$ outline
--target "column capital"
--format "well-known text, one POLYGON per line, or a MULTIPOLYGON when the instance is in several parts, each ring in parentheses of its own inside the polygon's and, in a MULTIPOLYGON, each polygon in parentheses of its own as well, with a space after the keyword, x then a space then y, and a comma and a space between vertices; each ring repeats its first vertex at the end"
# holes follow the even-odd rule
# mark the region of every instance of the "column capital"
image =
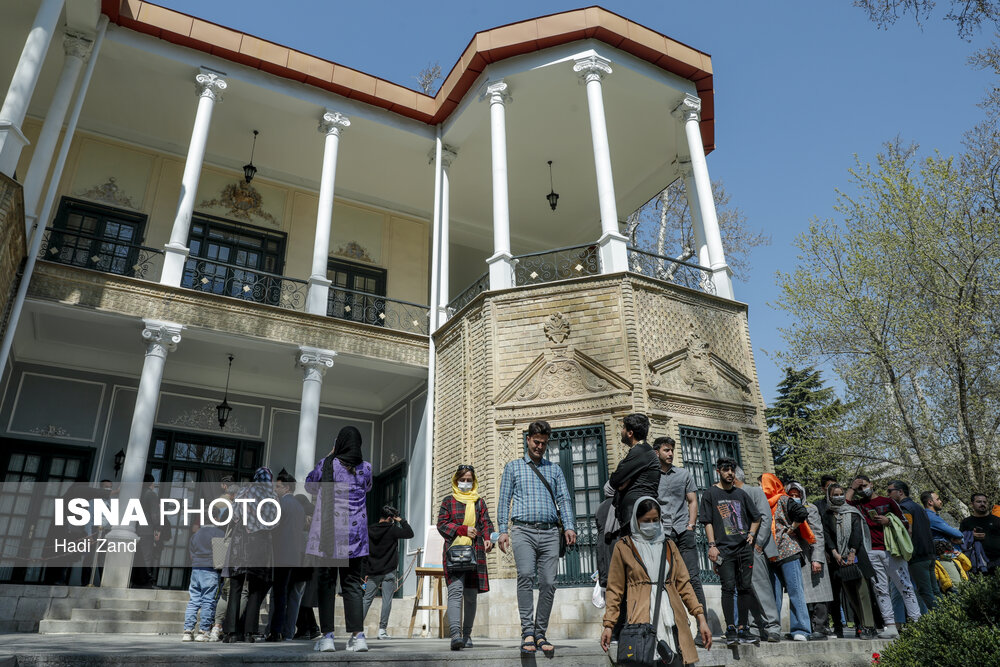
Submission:
POLYGON ((696 96, 688 94, 683 99, 671 112, 674 117, 684 121, 696 120, 700 120, 701 100, 696 96))
MULTIPOLYGON (((458 149, 446 144, 442 144, 442 164, 445 169, 449 169, 458 154, 458 149)), ((433 164, 435 160, 435 155, 436 151, 433 147, 428 154, 429 160, 429 164, 433 164)))
POLYGON ((342 132, 351 125, 350 119, 345 115, 339 112, 328 109, 326 109, 321 119, 318 127, 318 131, 324 134, 335 134, 340 137, 342 132))
POLYGON ((83 35, 68 32, 64 34, 63 43, 65 54, 70 57, 75 57, 85 61, 90 54, 93 46, 92 40, 83 35))
POLYGON ((171 352, 175 350, 177 345, 181 340, 181 335, 185 328, 184 326, 176 323, 162 321, 150 319, 143 319, 144 327, 141 333, 142 338, 146 343, 148 348, 158 347, 167 352, 171 352))
POLYGON ((612 73, 612 69, 610 65, 610 60, 596 55, 592 55, 576 60, 573 69, 579 76, 582 82, 600 81, 607 75, 612 73))
POLYGON ((513 98, 508 91, 509 85, 503 80, 488 82, 483 87, 480 93, 480 101, 489 100, 490 104, 499 104, 503 105, 511 102, 513 98))
POLYGON ((678 172, 682 177, 687 178, 693 177, 693 167, 690 158, 682 158, 678 157, 677 162, 677 168, 678 172))
POLYGON ((304 380, 316 380, 321 381, 323 376, 328 369, 333 367, 334 363, 334 358, 337 354, 335 351, 306 346, 300 346, 296 356, 296 365, 303 369, 304 380))
POLYGON ((207 97, 217 102, 221 102, 222 98, 222 94, 228 86, 227 81, 223 78, 224 74, 203 67, 195 77, 196 86, 196 90, 199 97, 207 97))

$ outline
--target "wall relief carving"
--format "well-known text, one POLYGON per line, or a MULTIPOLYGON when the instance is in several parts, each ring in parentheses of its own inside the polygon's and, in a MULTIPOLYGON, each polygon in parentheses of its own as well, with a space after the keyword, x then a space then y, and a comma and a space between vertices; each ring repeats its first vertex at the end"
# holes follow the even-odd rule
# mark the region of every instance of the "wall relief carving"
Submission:
POLYGON ((238 181, 225 186, 216 198, 202 201, 199 205, 200 208, 221 208, 226 209, 226 215, 240 220, 251 221, 253 216, 259 218, 274 226, 279 226, 278 221, 269 213, 262 208, 263 197, 253 186, 242 181, 238 181))
POLYGON ((367 249, 360 244, 354 241, 350 241, 339 247, 333 254, 354 260, 365 261, 363 262, 374 263, 374 261, 369 255, 367 249))
POLYGON ((683 347, 648 364, 650 387, 667 392, 678 392, 735 403, 749 403, 752 399, 751 389, 752 381, 715 353, 708 342, 703 339, 692 321, 683 347))
POLYGON ((186 411, 169 420, 168 425, 190 428, 206 431, 216 431, 225 433, 246 435, 248 432, 235 415, 230 415, 225 427, 220 429, 218 425, 218 415, 214 405, 206 403, 202 407, 186 411))
POLYGON ((139 210, 139 206, 123 191, 117 183, 117 178, 113 176, 109 176, 106 182, 77 192, 77 195, 89 199, 109 204, 113 206, 129 208, 135 210, 139 210))

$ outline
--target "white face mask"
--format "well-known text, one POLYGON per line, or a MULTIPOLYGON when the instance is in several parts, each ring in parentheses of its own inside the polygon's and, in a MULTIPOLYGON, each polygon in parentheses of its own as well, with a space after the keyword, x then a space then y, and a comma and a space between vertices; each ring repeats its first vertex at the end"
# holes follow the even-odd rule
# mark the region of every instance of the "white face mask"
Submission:
POLYGON ((659 533, 659 524, 655 522, 653 523, 639 523, 639 530, 642 537, 648 540, 655 539, 659 533))
POLYGON ((473 486, 473 482, 458 482, 457 485, 460 491, 464 492, 468 492, 472 490, 473 486))

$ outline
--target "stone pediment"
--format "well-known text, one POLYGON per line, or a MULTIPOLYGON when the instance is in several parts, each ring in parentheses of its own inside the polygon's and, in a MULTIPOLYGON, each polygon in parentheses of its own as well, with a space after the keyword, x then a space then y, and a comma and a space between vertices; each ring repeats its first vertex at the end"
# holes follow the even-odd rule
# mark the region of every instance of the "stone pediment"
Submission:
POLYGON ((514 407, 529 404, 586 400, 602 397, 631 394, 632 384, 594 359, 568 345, 555 345, 540 355, 523 370, 497 397, 495 403, 496 407, 514 407))
POLYGON ((701 340, 697 332, 692 331, 684 347, 653 361, 648 364, 650 393, 685 395, 704 400, 733 404, 752 404, 751 380, 711 350, 709 344, 701 340))

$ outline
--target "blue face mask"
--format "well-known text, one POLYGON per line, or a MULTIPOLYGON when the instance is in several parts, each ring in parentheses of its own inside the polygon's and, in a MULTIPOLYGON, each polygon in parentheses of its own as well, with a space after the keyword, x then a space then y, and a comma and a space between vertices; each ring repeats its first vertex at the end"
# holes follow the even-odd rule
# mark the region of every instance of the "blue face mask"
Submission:
POLYGON ((802 503, 802 499, 797 497, 792 497, 792 500, 801 505, 802 503))

